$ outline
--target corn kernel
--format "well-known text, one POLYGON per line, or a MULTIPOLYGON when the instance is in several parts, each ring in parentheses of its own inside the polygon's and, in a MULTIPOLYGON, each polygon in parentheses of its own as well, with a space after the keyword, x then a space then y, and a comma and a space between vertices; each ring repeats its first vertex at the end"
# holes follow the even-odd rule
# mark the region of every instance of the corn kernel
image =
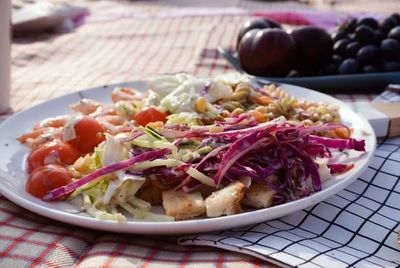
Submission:
POLYGON ((86 157, 81 157, 77 159, 75 163, 73 165, 74 169, 79 172, 85 174, 90 172, 91 170, 91 166, 93 161, 91 157, 88 155, 84 156, 86 157))
POLYGON ((196 107, 198 111, 202 113, 206 111, 206 99, 203 97, 199 97, 196 102, 196 107))
POLYGON ((343 128, 339 128, 335 130, 335 133, 338 138, 346 139, 350 137, 351 133, 347 130, 349 129, 343 128))
POLYGON ((164 125, 165 124, 161 121, 157 121, 155 122, 151 122, 146 125, 152 128, 157 130, 161 129, 164 125))

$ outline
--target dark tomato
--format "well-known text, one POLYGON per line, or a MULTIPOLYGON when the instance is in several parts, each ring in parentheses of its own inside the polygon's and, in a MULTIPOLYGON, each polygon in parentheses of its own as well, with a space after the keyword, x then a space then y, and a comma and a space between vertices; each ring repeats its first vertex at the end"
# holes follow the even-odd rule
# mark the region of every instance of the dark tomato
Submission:
POLYGON ((160 121, 165 123, 167 120, 167 114, 163 112, 161 112, 154 108, 149 108, 147 109, 142 111, 136 114, 135 113, 134 119, 138 125, 145 126, 149 123, 151 122, 155 122, 160 121))
POLYGON ((88 116, 79 117, 74 125, 74 127, 76 138, 68 141, 74 148, 76 148, 79 153, 84 154, 91 153, 98 144, 105 140, 104 132, 106 131, 99 121, 92 117, 88 116))
POLYGON ((79 157, 79 154, 74 147, 67 143, 60 141, 52 141, 41 146, 30 154, 27 159, 27 168, 29 174, 39 167, 51 164, 69 165, 74 163, 79 157))
POLYGON ((244 70, 250 74, 262 76, 286 76, 293 67, 294 57, 296 54, 296 48, 294 38, 283 30, 274 28, 275 29, 254 29, 246 33, 243 37, 240 43, 238 53, 239 60, 244 70))
POLYGON ((41 198, 45 195, 50 191, 68 184, 72 181, 72 177, 66 168, 58 165, 46 165, 48 166, 43 166, 36 169, 29 177, 26 183, 26 191, 32 195, 36 197, 41 198))
POLYGON ((245 34, 251 30, 256 29, 276 28, 281 28, 281 25, 277 22, 273 20, 265 18, 257 18, 259 19, 250 20, 245 22, 243 26, 239 32, 237 42, 237 49, 238 49, 240 41, 245 34))

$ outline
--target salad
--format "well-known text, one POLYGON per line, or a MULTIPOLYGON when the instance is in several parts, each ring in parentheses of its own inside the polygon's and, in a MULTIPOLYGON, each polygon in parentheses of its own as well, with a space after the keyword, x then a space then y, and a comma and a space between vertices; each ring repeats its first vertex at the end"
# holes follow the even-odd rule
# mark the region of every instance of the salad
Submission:
POLYGON ((146 80, 149 90, 145 93, 128 87, 114 89, 111 95, 112 104, 104 104, 95 100, 83 99, 78 103, 71 105, 72 114, 43 120, 35 125, 32 131, 17 139, 31 149, 26 163, 28 176, 25 189, 32 195, 48 202, 56 200, 78 204, 87 214, 102 220, 126 221, 128 216, 149 221, 165 221, 184 220, 202 216, 215 217, 240 213, 244 207, 261 209, 303 198, 321 190, 323 182, 332 175, 347 172, 354 165, 338 162, 334 154, 348 150, 365 151, 365 142, 351 137, 352 130, 342 123, 337 108, 328 104, 295 99, 275 85, 260 86, 253 83, 247 77, 236 74, 228 74, 208 79, 198 78, 185 74, 156 76, 146 80), (161 204, 164 212, 156 214, 152 208, 161 204))

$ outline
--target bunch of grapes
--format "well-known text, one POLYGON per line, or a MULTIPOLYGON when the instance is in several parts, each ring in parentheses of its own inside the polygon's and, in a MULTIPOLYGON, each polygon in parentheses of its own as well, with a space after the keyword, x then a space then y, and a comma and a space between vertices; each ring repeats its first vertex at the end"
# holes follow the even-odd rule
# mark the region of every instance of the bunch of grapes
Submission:
POLYGON ((400 71, 400 14, 393 14, 379 21, 373 18, 367 17, 360 19, 351 19, 343 23, 332 36, 334 43, 333 49, 334 53, 330 64, 326 66, 324 73, 328 75, 381 72, 385 72, 400 71))

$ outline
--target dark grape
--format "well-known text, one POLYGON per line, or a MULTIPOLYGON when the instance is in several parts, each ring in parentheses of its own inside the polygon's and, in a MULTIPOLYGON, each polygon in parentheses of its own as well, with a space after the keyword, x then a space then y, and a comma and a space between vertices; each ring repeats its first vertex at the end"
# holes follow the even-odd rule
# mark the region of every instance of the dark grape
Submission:
POLYGON ((383 70, 388 72, 395 71, 400 71, 400 62, 396 61, 386 61, 388 62, 384 62, 383 66, 383 70))
POLYGON ((397 39, 395 40, 400 41, 400 26, 398 26, 394 28, 389 32, 388 37, 390 38, 397 39))
POLYGON ((361 47, 359 43, 355 41, 356 42, 352 42, 347 45, 345 54, 346 54, 347 57, 356 57, 357 54, 360 47, 361 47))
POLYGON ((352 58, 351 58, 344 60, 341 65, 340 65, 338 70, 340 74, 351 74, 356 73, 358 72, 359 64, 357 60, 352 58))
POLYGON ((334 54, 335 53, 340 55, 344 55, 346 50, 347 45, 350 43, 350 40, 346 39, 343 39, 336 41, 333 47, 334 54))
POLYGON ((337 54, 333 55, 332 59, 332 63, 333 63, 338 66, 343 62, 343 58, 339 55, 335 55, 337 54))
POLYGON ((388 17, 393 18, 397 21, 397 25, 400 25, 400 14, 399 13, 395 13, 393 14, 388 17))
POLYGON ((357 24, 358 26, 363 25, 369 26, 369 27, 373 29, 377 29, 379 25, 377 20, 373 18, 369 17, 365 17, 365 18, 360 19, 357 24))
POLYGON ((345 30, 341 30, 339 29, 338 31, 332 34, 332 36, 331 36, 334 42, 344 39, 347 39, 348 37, 348 35, 346 31, 345 30))
POLYGON ((355 40, 363 44, 369 44, 374 42, 375 41, 375 37, 374 30, 370 27, 366 25, 360 25, 362 26, 358 26, 355 31, 355 40))
POLYGON ((396 40, 391 38, 387 38, 382 41, 380 45, 380 51, 383 56, 384 57, 388 59, 395 60, 400 60, 400 42, 396 40))
POLYGON ((377 67, 373 65, 365 65, 362 69, 364 73, 372 73, 377 72, 379 71, 377 67))
POLYGON ((354 32, 357 26, 357 19, 353 19, 349 20, 349 21, 345 23, 345 29, 349 32, 354 32))
POLYGON ((357 54, 357 58, 362 64, 366 64, 375 63, 379 60, 379 51, 377 47, 373 45, 366 45, 359 49, 358 53, 357 54))
POLYGON ((385 36, 381 31, 377 30, 375 31, 374 32, 375 38, 375 42, 378 43, 384 39, 385 37, 385 36))
POLYGON ((383 19, 380 24, 380 29, 383 33, 387 33, 393 28, 397 26, 398 24, 396 19, 392 17, 388 17, 384 19, 383 19))

